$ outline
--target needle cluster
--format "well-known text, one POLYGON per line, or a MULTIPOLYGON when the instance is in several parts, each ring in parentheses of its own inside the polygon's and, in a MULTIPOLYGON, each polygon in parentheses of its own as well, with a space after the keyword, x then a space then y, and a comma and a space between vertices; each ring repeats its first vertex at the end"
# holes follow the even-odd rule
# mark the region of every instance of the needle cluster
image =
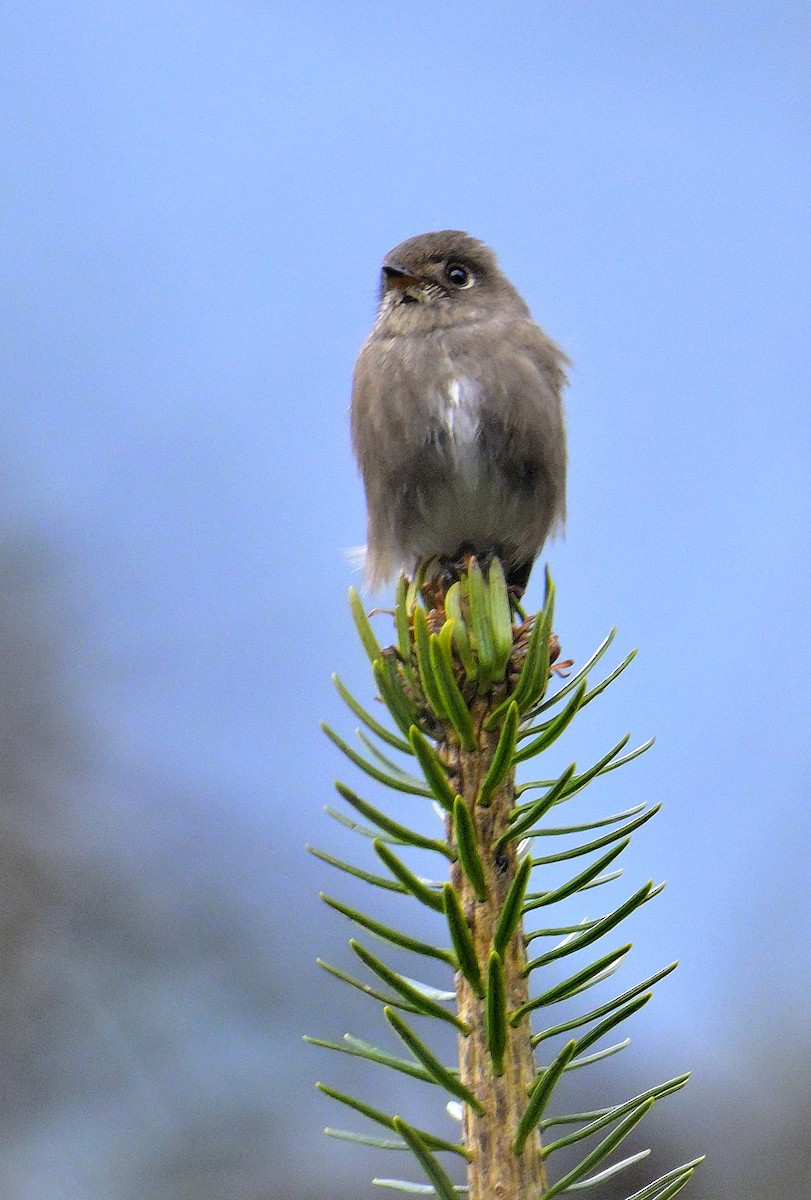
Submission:
MULTIPOLYGON (((589 678, 613 641, 613 631, 581 669, 564 676, 553 628, 555 588, 548 576, 543 610, 527 620, 511 596, 498 559, 483 573, 475 559, 448 590, 401 579, 394 614, 395 644, 381 648, 358 594, 350 592, 353 614, 389 723, 369 711, 335 678, 336 689, 361 723, 358 749, 325 725, 325 733, 354 766, 385 789, 413 797, 417 816, 414 829, 345 785, 335 784, 344 807, 326 811, 371 846, 377 865, 371 870, 313 849, 318 858, 374 888, 398 892, 433 914, 439 933, 436 945, 326 895, 324 901, 361 931, 349 944, 364 971, 361 978, 323 962, 323 969, 379 1006, 403 1053, 396 1053, 348 1033, 340 1043, 310 1038, 314 1043, 379 1065, 446 1092, 458 1135, 445 1138, 319 1082, 322 1091, 383 1130, 383 1134, 327 1129, 331 1136, 413 1156, 425 1179, 379 1178, 374 1183, 404 1193, 476 1200, 542 1200, 588 1190, 594 1193, 649 1152, 616 1153, 656 1102, 685 1086, 686 1074, 588 1112, 568 1113, 558 1105, 558 1087, 569 1072, 615 1055, 629 1044, 609 1037, 649 1002, 653 988, 676 964, 595 1001, 587 996, 622 967, 632 946, 615 933, 624 920, 662 891, 650 880, 607 909, 572 924, 565 906, 575 896, 592 912, 604 890, 622 875, 617 863, 632 837, 658 810, 643 804, 592 820, 563 819, 590 784, 643 754, 653 742, 627 750, 627 735, 585 770, 573 763, 554 776, 517 784, 515 769, 547 752, 574 720, 629 666, 633 653, 594 685, 589 678), (444 989, 398 972, 366 944, 367 935, 436 965, 447 977, 444 989), (431 1027, 455 1029, 459 1059, 448 1065, 431 1047, 431 1027), (426 852, 436 857, 440 878, 419 875, 409 860, 426 852), (555 1173, 556 1153, 575 1146, 583 1154, 574 1164, 569 1150, 565 1168, 555 1173), (455 1182, 454 1161, 465 1167, 466 1182, 455 1182), (426 832, 425 813, 438 824, 426 832)), ((673 1169, 634 1192, 626 1200, 669 1200, 687 1184, 700 1158, 673 1169)))

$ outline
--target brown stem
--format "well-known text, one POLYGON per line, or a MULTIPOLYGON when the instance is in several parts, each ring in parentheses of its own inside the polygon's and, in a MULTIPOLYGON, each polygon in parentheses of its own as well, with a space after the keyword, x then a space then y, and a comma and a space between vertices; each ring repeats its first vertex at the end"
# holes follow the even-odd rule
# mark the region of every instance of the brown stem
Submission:
MULTIPOLYGON (((460 1080, 475 1093, 485 1111, 481 1117, 464 1105, 463 1143, 473 1156, 468 1167, 469 1200, 539 1200, 547 1186, 539 1133, 534 1130, 520 1156, 511 1149, 518 1125, 527 1103, 528 1091, 536 1075, 529 1018, 525 1018, 516 1029, 510 1026, 502 1076, 495 1076, 487 1038, 485 1001, 478 999, 465 978, 456 973, 457 1013, 472 1028, 469 1036, 459 1036, 460 1080)), ((441 747, 454 772, 453 785, 472 811, 488 892, 487 900, 479 902, 459 863, 454 863, 452 879, 472 935, 481 972, 485 980, 497 923, 517 867, 515 845, 509 842, 497 855, 492 848, 505 830, 515 801, 513 772, 497 790, 487 808, 476 804, 479 788, 489 766, 498 736, 481 728, 487 710, 482 703, 473 713, 478 733, 478 747, 471 752, 441 747)), ((503 958, 508 1010, 516 1010, 529 999, 528 982, 522 971, 527 962, 522 923, 512 938, 503 958)))

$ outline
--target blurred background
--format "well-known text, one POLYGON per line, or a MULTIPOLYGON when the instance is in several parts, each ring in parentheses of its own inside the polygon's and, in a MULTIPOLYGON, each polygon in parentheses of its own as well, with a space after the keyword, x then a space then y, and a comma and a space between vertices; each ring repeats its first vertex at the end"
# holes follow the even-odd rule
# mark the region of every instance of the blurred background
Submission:
MULTIPOLYGON (((594 786, 588 814, 661 799, 664 811, 634 839, 618 899, 651 875, 669 887, 635 919, 626 987, 678 956, 683 963, 632 1027, 633 1046, 572 1083, 574 1103, 593 1108, 692 1067, 692 1084, 645 1122, 661 1169, 706 1150, 709 1159, 687 1191, 698 1200, 805 1197, 810 1166, 809 692, 810 163, 811 12, 805 3, 294 3, 281 2, 29 3, 0 11, 0 259, 2 274, 0 441, 0 1189, 5 1200, 338 1200, 376 1195, 371 1175, 408 1175, 409 1167, 322 1137, 321 1126, 364 1127, 313 1090, 318 1077, 429 1121, 420 1089, 301 1044, 301 1033, 385 1038, 377 1011, 316 970, 316 954, 348 968, 347 926, 316 899, 319 888, 359 902, 362 893, 303 850, 308 840, 343 858, 367 852, 322 813, 338 774, 376 801, 317 729, 322 717, 348 735, 355 724, 329 683, 333 669, 367 702, 374 692, 344 601, 352 575, 343 550, 364 540, 364 507, 346 430, 352 363, 373 316, 379 260, 399 240, 431 228, 463 228, 491 243, 540 322, 574 359, 568 403, 571 466, 567 539, 549 547, 564 654, 582 663, 613 624, 620 628, 607 667, 639 645, 636 663, 567 736, 560 761, 591 762, 626 732, 659 739, 653 752, 594 786)), ((414 820, 414 801, 401 800, 396 815, 414 820)))

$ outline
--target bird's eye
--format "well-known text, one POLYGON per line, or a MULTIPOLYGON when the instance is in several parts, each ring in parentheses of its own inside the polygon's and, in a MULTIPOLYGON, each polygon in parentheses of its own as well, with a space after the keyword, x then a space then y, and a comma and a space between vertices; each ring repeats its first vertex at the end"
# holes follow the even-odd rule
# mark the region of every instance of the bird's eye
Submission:
POLYGON ((446 266, 445 273, 446 279, 453 285, 458 288, 468 288, 475 282, 474 277, 464 266, 457 262, 451 262, 446 266))

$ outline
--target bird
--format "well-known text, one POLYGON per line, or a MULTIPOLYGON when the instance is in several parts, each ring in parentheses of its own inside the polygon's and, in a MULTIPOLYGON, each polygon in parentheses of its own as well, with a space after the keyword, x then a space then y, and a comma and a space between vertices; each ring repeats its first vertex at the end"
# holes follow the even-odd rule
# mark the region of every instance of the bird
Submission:
POLYGON ((414 236, 392 249, 383 260, 377 315, 355 364, 351 405, 352 444, 364 485, 367 509, 366 584, 374 592, 400 572, 413 575, 428 559, 448 571, 471 555, 482 560, 500 558, 509 585, 522 594, 534 563, 550 535, 561 531, 565 522, 567 454, 563 396, 570 359, 533 320, 526 302, 500 269, 493 250, 464 231, 444 230, 414 236))

